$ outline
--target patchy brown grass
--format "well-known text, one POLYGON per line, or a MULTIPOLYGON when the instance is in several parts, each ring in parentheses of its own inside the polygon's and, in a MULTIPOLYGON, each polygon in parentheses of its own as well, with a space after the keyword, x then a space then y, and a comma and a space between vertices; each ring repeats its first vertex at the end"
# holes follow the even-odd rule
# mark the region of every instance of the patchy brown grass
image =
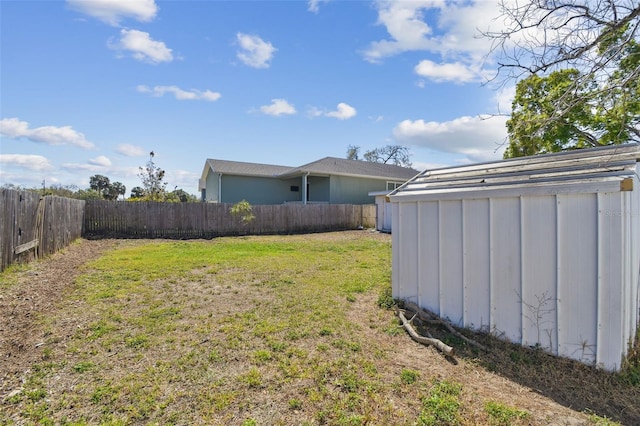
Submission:
POLYGON ((393 312, 376 306, 379 296, 389 284, 390 236, 366 231, 292 236, 232 238, 190 242, 127 241, 82 241, 45 260, 0 274, 0 424, 283 424, 457 424, 570 425, 607 424, 605 417, 629 425, 640 424, 640 388, 621 375, 611 375, 587 366, 502 342, 489 336, 473 336, 491 350, 484 354, 437 330, 431 331, 457 349, 456 360, 447 359, 435 350, 415 343, 399 328, 393 312))

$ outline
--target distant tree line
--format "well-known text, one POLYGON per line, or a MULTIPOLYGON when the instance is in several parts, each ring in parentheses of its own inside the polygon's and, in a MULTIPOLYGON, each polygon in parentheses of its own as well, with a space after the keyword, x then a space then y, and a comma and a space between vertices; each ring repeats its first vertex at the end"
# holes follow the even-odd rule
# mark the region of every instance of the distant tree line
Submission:
MULTIPOLYGON (((113 182, 106 176, 97 174, 90 177, 89 182, 89 187, 85 189, 80 189, 75 185, 59 185, 55 184, 47 187, 44 182, 42 188, 25 188, 10 184, 4 185, 4 188, 35 191, 43 195, 51 195, 86 200, 116 200, 120 198, 125 199, 126 189, 125 185, 120 182, 113 182)), ((131 189, 129 201, 189 202, 196 202, 200 200, 194 195, 190 194, 176 186, 173 191, 167 191, 167 182, 164 181, 165 171, 153 163, 154 152, 150 152, 150 158, 145 167, 139 167, 139 176, 142 182, 142 186, 137 186, 131 189)))

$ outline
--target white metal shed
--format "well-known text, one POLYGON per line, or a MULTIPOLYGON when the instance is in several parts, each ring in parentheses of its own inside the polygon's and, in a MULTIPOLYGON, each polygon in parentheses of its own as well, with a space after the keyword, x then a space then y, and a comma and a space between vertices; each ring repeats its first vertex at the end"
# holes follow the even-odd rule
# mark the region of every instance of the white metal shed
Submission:
POLYGON ((390 233, 392 229, 392 218, 391 205, 388 201, 387 196, 389 193, 389 191, 377 191, 375 192, 369 192, 368 195, 375 197, 376 213, 376 230, 383 232, 390 233))
POLYGON ((640 146, 636 143, 425 171, 389 194, 392 210, 392 285, 394 298, 412 301, 461 326, 487 331, 524 345, 538 345, 551 353, 597 365, 608 370, 618 370, 635 336, 640 316, 640 186, 637 163, 640 159, 640 146))

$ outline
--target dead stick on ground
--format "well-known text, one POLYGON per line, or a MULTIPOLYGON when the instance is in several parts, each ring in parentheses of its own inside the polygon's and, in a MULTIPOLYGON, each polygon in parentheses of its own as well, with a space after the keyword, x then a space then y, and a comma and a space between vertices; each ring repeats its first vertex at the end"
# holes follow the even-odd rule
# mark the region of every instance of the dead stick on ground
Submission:
POLYGON ((486 352, 488 351, 484 346, 458 332, 452 325, 433 314, 422 309, 416 304, 412 302, 405 302, 405 306, 408 310, 416 312, 417 315, 420 320, 431 324, 444 326, 448 331, 466 342, 486 352))
POLYGON ((402 322, 403 326, 407 331, 413 340, 420 343, 434 346, 445 354, 451 356, 454 354, 454 348, 450 347, 439 340, 434 338, 430 338, 419 335, 415 329, 410 322, 405 316, 403 311, 398 309, 397 312, 399 317, 402 322))

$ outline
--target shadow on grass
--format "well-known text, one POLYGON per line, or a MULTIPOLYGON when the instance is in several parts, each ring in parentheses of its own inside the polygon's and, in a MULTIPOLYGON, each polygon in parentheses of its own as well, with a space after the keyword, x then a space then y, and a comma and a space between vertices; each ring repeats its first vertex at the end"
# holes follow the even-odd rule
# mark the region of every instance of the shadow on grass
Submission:
POLYGON ((640 425, 640 341, 629 354, 627 367, 620 373, 612 373, 569 359, 551 355, 538 348, 525 347, 502 340, 489 334, 457 329, 461 333, 487 348, 486 352, 478 349, 445 330, 430 325, 428 329, 432 336, 455 348, 456 357, 471 360, 476 364, 519 384, 574 410, 597 415, 627 425, 640 425))

